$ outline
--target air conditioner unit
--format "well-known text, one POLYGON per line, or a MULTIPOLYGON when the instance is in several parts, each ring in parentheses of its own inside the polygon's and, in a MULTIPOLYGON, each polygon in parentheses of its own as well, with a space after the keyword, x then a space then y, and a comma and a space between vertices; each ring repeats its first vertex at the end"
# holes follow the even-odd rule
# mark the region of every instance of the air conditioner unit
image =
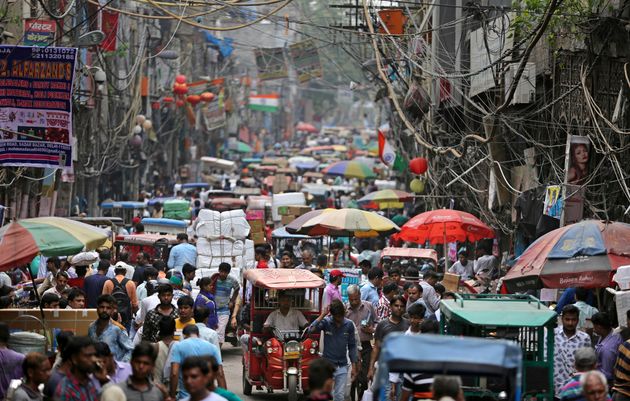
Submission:
MULTIPOLYGON (((517 85, 516 90, 510 104, 527 104, 531 103, 535 100, 536 82, 536 72, 535 63, 527 62, 524 70, 517 85)), ((505 77, 505 94, 508 94, 516 73, 518 69, 519 63, 511 63, 508 67, 505 77)))

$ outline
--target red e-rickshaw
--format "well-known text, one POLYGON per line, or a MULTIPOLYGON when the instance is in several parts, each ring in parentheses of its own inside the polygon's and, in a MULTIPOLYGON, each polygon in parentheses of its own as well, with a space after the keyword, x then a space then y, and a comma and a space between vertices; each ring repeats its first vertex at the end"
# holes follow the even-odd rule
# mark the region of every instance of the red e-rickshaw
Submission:
POLYGON ((308 368, 310 361, 319 357, 319 334, 311 334, 307 332, 273 330, 273 333, 265 332, 263 326, 269 314, 278 308, 278 295, 280 290, 291 296, 291 308, 299 310, 305 317, 308 322, 312 322, 320 313, 321 303, 325 281, 308 270, 300 269, 252 269, 244 272, 245 300, 249 299, 248 322, 241 322, 248 332, 242 339, 244 348, 243 361, 243 391, 245 395, 251 395, 253 388, 270 392, 277 390, 287 392, 289 401, 296 401, 299 393, 303 393, 308 387, 308 368))

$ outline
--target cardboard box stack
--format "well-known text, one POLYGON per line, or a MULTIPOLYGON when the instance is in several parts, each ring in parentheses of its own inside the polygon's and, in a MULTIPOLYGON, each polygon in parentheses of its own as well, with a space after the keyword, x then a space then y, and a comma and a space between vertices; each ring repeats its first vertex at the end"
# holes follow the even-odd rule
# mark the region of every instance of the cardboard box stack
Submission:
POLYGON ((246 239, 251 231, 243 210, 226 211, 221 213, 204 208, 200 213, 196 224, 197 246, 197 268, 218 268, 219 264, 225 262, 230 263, 233 268, 246 269, 254 263, 254 243, 246 239))
POLYGON ((250 227, 250 240, 256 245, 264 244, 266 242, 265 231, 265 219, 264 221, 265 211, 263 210, 253 210, 247 212, 247 221, 250 227))
POLYGON ((309 206, 279 206, 278 209, 278 213, 281 217, 281 221, 282 225, 286 225, 290 223, 298 217, 312 210, 309 206))

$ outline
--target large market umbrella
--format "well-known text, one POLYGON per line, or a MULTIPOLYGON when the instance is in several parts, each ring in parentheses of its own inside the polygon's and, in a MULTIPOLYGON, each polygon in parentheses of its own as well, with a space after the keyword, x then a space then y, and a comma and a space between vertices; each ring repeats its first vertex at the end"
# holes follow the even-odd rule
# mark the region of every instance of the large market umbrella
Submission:
POLYGON ((236 141, 236 143, 230 146, 229 149, 240 153, 249 153, 253 152, 253 148, 249 145, 245 143, 240 141, 236 141))
POLYGON ((30 262, 38 253, 47 257, 72 255, 83 251, 95 249, 105 243, 109 238, 106 230, 73 220, 59 217, 40 217, 14 221, 0 229, 0 270, 6 270, 30 262))
POLYGON ((462 242, 467 241, 474 242, 482 239, 494 237, 494 231, 479 219, 471 214, 466 212, 450 209, 439 209, 419 214, 412 218, 401 227, 400 233, 396 234, 397 238, 407 241, 424 244, 427 240, 432 244, 442 244, 454 242, 462 242))
POLYGON ((404 202, 410 202, 413 198, 413 194, 404 191, 389 189, 377 191, 368 194, 358 200, 358 203, 362 206, 372 208, 371 205, 375 204, 377 208, 383 209, 394 208, 402 208, 404 202))
POLYGON ((325 235, 347 237, 372 237, 383 235, 391 234, 400 230, 398 226, 390 220, 374 212, 365 211, 357 209, 343 208, 345 209, 333 209, 329 208, 322 211, 317 215, 307 220, 296 229, 294 233, 312 235, 325 235))
POLYGON ((320 162, 312 157, 306 156, 296 156, 288 159, 289 165, 290 165, 296 168, 308 170, 309 169, 313 169, 319 166, 320 162))
POLYGON ((296 131, 303 131, 313 133, 318 133, 319 131, 314 125, 307 123, 303 122, 299 122, 296 126, 296 131))
POLYGON ((325 174, 336 176, 342 176, 348 178, 354 178, 363 179, 376 178, 376 175, 372 169, 366 165, 362 163, 354 161, 341 161, 332 164, 325 168, 322 172, 325 174))
POLYGON ((334 210, 337 210, 332 208, 325 209, 319 209, 310 211, 296 218, 290 223, 285 226, 285 228, 290 234, 295 234, 302 228, 303 224, 307 222, 313 218, 320 215, 322 213, 334 210))
POLYGON ((311 154, 315 152, 331 152, 329 153, 338 152, 347 152, 348 148, 344 145, 322 145, 320 146, 308 147, 301 150, 299 154, 311 154))
POLYGON ((542 236, 527 248, 503 279, 509 292, 541 288, 594 287, 607 287, 610 282, 610 276, 619 266, 630 265, 630 225, 623 223, 609 223, 597 220, 587 220, 557 229, 542 236))

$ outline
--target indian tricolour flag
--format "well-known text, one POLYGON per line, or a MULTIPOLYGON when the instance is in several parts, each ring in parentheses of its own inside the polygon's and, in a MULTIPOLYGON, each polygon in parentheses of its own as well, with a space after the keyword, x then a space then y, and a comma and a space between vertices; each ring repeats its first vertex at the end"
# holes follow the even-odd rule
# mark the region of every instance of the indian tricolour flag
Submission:
POLYGON ((387 140, 383 131, 379 129, 378 132, 379 158, 380 156, 381 161, 389 167, 397 171, 404 171, 406 167, 406 163, 402 156, 397 152, 395 150, 387 140))
POLYGON ((273 93, 271 94, 264 94, 250 95, 249 100, 249 108, 253 110, 269 112, 275 112, 279 111, 280 105, 280 95, 273 93))

